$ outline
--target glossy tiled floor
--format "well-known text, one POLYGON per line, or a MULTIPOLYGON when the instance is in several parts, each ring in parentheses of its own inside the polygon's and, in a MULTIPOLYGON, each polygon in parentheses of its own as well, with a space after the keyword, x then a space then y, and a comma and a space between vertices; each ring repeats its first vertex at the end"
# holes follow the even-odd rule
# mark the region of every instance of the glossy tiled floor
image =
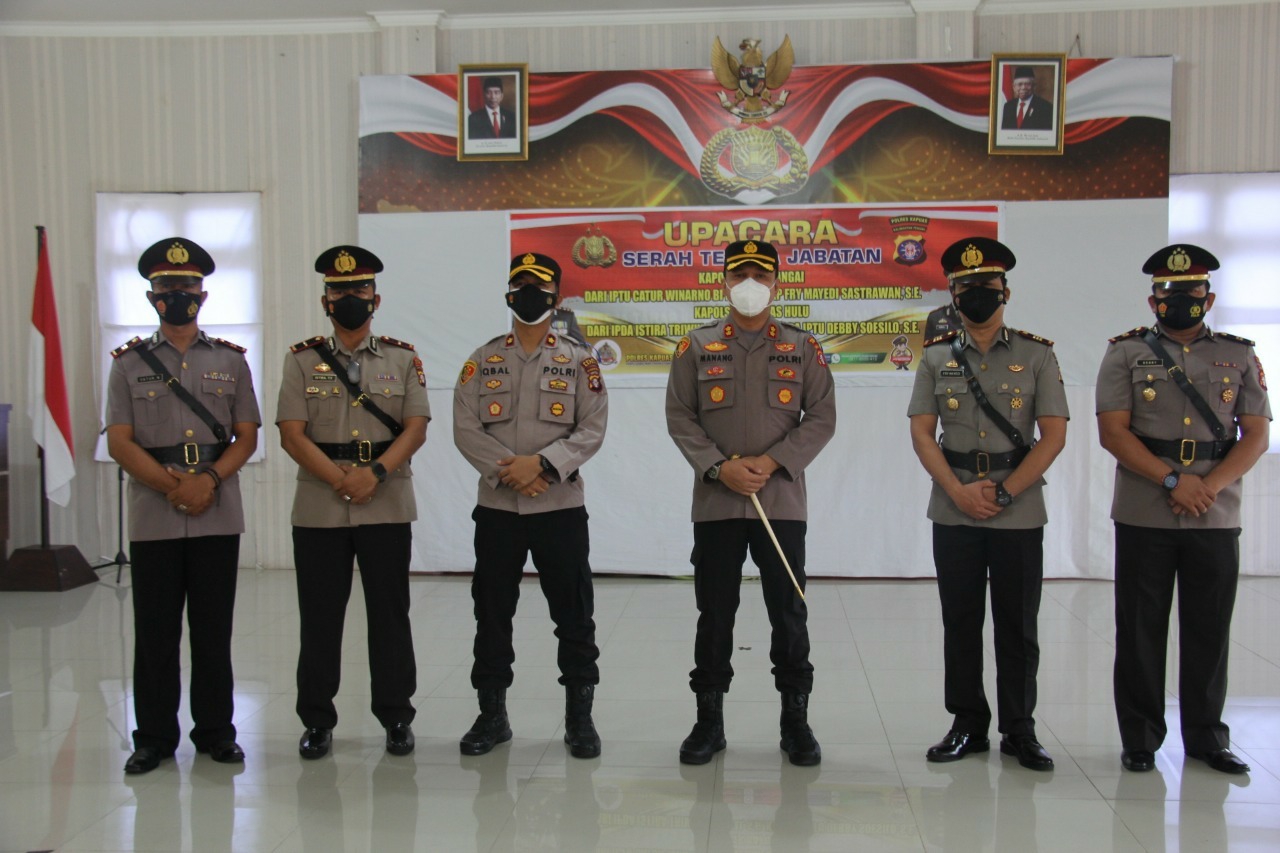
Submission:
POLYGON ((599 580, 597 594, 602 676, 595 712, 605 751, 597 761, 568 760, 561 739, 562 692, 555 681, 553 638, 536 582, 526 580, 518 627, 517 679, 508 699, 516 739, 485 757, 461 758, 455 742, 476 714, 468 677, 472 624, 466 579, 415 578, 413 615, 419 672, 417 751, 407 759, 388 756, 370 712, 362 604, 357 583, 346 631, 344 681, 334 754, 308 763, 295 753, 300 726, 292 710, 297 624, 293 573, 241 572, 236 617, 236 720, 249 761, 242 767, 217 766, 185 742, 176 759, 143 777, 124 777, 132 714, 129 678, 132 646, 128 577, 64 593, 0 593, 0 850, 135 851, 585 851, 589 850, 952 851, 1233 851, 1280 848, 1280 578, 1243 581, 1235 621, 1229 711, 1234 747, 1255 768, 1248 778, 1227 777, 1182 757, 1173 703, 1170 737, 1152 774, 1122 772, 1110 694, 1112 587, 1100 582, 1047 583, 1042 610, 1039 734, 1058 762, 1053 774, 1032 773, 994 752, 945 766, 925 763, 923 750, 949 727, 941 699, 941 641, 935 586, 927 582, 814 582, 808 593, 817 681, 810 717, 825 753, 819 768, 792 768, 777 749, 777 701, 767 669, 767 624, 756 586, 746 589, 738 624, 737 679, 726 703, 729 749, 707 767, 682 768, 675 754, 694 717, 687 681, 695 615, 690 584, 676 581, 599 580))

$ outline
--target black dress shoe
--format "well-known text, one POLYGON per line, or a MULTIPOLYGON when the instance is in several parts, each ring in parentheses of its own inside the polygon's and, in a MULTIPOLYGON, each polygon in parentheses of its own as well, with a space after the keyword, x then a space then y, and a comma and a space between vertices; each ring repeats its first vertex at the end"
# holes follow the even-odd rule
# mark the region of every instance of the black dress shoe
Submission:
POLYGON ((1248 773, 1251 769, 1249 765, 1242 761, 1228 749, 1222 748, 1198 753, 1187 753, 1190 757, 1204 761, 1213 769, 1221 772, 1236 775, 1248 773))
POLYGON ((1154 769, 1154 752, 1143 750, 1126 750, 1122 750, 1121 761, 1124 769, 1134 772, 1148 772, 1154 769))
POLYGON ((149 772, 157 768, 161 760, 172 757, 172 753, 165 754, 155 747, 140 747, 134 751, 126 762, 124 769, 126 774, 137 775, 149 772))
POLYGON ((415 738, 409 723, 396 723, 386 728, 386 751, 393 755, 402 756, 410 754, 415 748, 415 738))
POLYGON ((949 762, 958 760, 971 753, 987 752, 990 748, 989 739, 984 736, 954 731, 950 731, 943 740, 929 748, 926 753, 926 759, 931 762, 949 762))
POLYGON ((305 759, 320 759, 329 753, 332 741, 332 730, 328 728, 307 728, 299 742, 299 753, 305 759))
POLYGON ((245 754, 239 745, 233 740, 226 740, 215 744, 210 747, 197 747, 197 753, 209 754, 213 761, 220 763, 243 763, 245 759, 245 754))
POLYGON ((1039 771, 1048 771, 1054 769, 1054 762, 1042 745, 1031 735, 1007 736, 1000 741, 1000 750, 1002 754, 1016 756, 1020 765, 1026 768, 1039 771))

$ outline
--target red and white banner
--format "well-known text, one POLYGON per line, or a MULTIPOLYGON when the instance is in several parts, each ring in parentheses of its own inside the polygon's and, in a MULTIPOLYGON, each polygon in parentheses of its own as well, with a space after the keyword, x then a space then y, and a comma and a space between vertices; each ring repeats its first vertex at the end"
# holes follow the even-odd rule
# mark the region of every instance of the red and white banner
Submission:
POLYGON ((43 449, 46 497, 60 506, 66 507, 70 498, 70 483, 75 474, 71 423, 65 379, 56 304, 48 258, 44 228, 38 226, 38 262, 34 290, 29 362, 28 409, 31 418, 33 440, 43 449))

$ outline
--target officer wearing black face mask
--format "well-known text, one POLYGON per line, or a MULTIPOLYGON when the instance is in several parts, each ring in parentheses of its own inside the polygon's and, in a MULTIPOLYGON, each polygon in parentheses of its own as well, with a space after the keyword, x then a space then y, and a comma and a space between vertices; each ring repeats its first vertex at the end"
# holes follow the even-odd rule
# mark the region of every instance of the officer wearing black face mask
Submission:
POLYGON ((1014 253, 997 240, 974 237, 955 242, 940 258, 963 327, 926 341, 908 412, 914 450, 933 482, 927 516, 933 521, 933 546, 944 627, 945 705, 954 720, 945 738, 925 752, 928 761, 945 762, 988 750, 991 713, 983 687, 983 628, 989 583, 995 640, 998 729, 1003 735, 999 750, 1032 770, 1051 770, 1054 762, 1036 739, 1034 717, 1039 651, 1037 625, 1043 571, 1042 542, 1047 515, 1042 493, 1043 475, 1064 446, 1068 412, 1060 370, 1050 341, 1003 325, 1009 294, 1005 273, 1015 265, 1014 253))
POLYGON ((557 658, 566 692, 565 743, 575 758, 598 757, 602 746, 592 718, 594 690, 599 678, 584 480, 579 471, 603 443, 609 405, 599 366, 589 346, 551 331, 552 315, 560 301, 560 265, 552 258, 532 251, 512 258, 505 299, 515 318, 511 332, 497 336, 474 352, 463 366, 454 391, 454 444, 480 475, 474 513, 476 564, 471 588, 477 622, 471 682, 477 692, 481 713, 459 742, 461 754, 482 755, 512 737, 504 696, 513 679, 512 624, 525 562, 531 556, 560 643, 557 658))
POLYGON ((298 746, 303 758, 316 759, 328 754, 338 715, 333 700, 339 688, 343 621, 352 583, 354 561, 359 561, 369 632, 368 654, 371 676, 372 712, 386 730, 385 749, 395 755, 406 755, 414 749, 412 696, 416 688, 416 666, 408 611, 412 521, 417 517, 409 460, 424 442, 430 415, 422 363, 411 344, 371 333, 372 319, 381 302, 375 277, 384 267, 376 255, 357 246, 340 245, 319 254, 314 265, 325 281, 321 305, 331 322, 332 334, 296 343, 285 359, 277 416, 282 446, 299 465, 292 519, 295 565, 301 622, 296 711, 306 727, 298 746))
POLYGON ((1202 247, 1184 244, 1163 247, 1148 259, 1142 271, 1151 276, 1152 294, 1147 300, 1158 321, 1153 328, 1140 327, 1113 339, 1101 363, 1096 388, 1097 416, 1102 446, 1118 459, 1111 517, 1115 523, 1116 651, 1114 689, 1124 769, 1149 772, 1166 733, 1164 697, 1167 633, 1175 585, 1179 599, 1180 695, 1181 734, 1185 753, 1224 773, 1242 774, 1250 768, 1229 750, 1229 730, 1222 717, 1226 697, 1229 632, 1239 570, 1241 478, 1268 448, 1270 412, 1263 369, 1251 341, 1208 328, 1204 321, 1215 300, 1208 278, 1220 262, 1202 247))
POLYGON ((152 285, 147 297, 160 317, 159 329, 147 339, 135 338, 115 351, 108 389, 107 434, 109 453, 130 476, 130 545, 135 631, 134 694, 137 728, 133 733, 135 751, 124 766, 127 774, 147 773, 173 754, 179 743, 180 651, 184 607, 190 627, 192 653, 190 707, 195 726, 189 734, 198 751, 223 764, 244 762, 233 722, 233 677, 230 647, 240 539, 244 522, 237 472, 255 450, 260 418, 244 348, 205 334, 195 321, 205 298, 203 282, 216 268, 210 255, 196 243, 180 236, 156 242, 141 255, 137 270, 152 285))

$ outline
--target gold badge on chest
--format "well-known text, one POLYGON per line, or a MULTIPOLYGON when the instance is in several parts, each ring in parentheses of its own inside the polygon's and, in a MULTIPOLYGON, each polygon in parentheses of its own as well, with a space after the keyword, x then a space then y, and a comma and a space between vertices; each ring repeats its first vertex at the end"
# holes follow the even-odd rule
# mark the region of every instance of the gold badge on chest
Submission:
POLYGON ((1157 393, 1155 389, 1151 387, 1143 388, 1142 395, 1143 399, 1148 402, 1154 401, 1157 397, 1157 393))
POLYGON ((1235 394, 1234 389, 1230 388, 1225 388, 1221 393, 1221 398, 1224 403, 1230 403, 1234 400, 1235 394))
POLYGON ((959 409, 960 405, 959 401, 953 397, 949 397, 946 404, 948 409, 952 411, 956 411, 959 409))

